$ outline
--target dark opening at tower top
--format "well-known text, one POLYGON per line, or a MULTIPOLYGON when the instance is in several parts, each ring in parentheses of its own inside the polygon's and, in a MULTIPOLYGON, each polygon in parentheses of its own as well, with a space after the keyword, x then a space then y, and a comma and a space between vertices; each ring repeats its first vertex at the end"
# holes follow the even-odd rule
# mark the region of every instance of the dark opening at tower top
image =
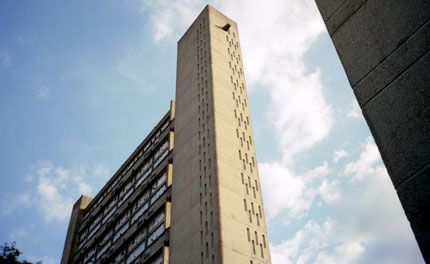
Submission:
POLYGON ((224 25, 222 29, 225 31, 228 31, 231 26, 228 22, 226 25, 224 25))

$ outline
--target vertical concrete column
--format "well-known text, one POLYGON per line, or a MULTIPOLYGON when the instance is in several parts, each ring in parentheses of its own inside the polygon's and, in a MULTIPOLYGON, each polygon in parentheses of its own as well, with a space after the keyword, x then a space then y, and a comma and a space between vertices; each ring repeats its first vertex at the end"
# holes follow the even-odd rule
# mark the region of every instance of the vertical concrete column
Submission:
POLYGON ((252 129, 240 47, 238 29, 236 23, 210 6, 206 7, 178 42, 175 124, 175 147, 173 153, 173 163, 174 171, 172 189, 172 222, 170 230, 170 263, 235 263, 270 264, 270 256, 252 129))
POLYGON ((79 229, 83 211, 88 205, 91 202, 92 198, 82 195, 76 202, 73 207, 68 227, 68 229, 62 256, 61 264, 65 264, 72 263, 73 259, 73 255, 70 253, 74 252, 74 248, 77 244, 78 236, 79 229))
POLYGON ((407 217, 410 223, 420 248, 426 261, 430 263, 430 52, 430 1, 426 0, 316 0, 319 9, 347 75, 350 83, 377 145, 407 217))

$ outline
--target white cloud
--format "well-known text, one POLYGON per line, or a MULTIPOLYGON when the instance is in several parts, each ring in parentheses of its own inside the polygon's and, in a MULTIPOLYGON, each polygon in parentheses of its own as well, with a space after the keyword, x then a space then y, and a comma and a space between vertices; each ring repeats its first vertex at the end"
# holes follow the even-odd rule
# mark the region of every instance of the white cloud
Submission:
POLYGON ((350 162, 346 165, 344 170, 344 174, 348 176, 353 180, 358 180, 364 177, 368 176, 372 176, 373 174, 378 173, 382 168, 382 170, 386 169, 382 166, 374 166, 381 162, 379 150, 371 137, 369 137, 365 140, 363 152, 362 151, 358 160, 350 162))
POLYGON ((335 180, 333 181, 329 181, 325 179, 321 184, 318 189, 318 192, 325 202, 330 204, 339 201, 341 197, 341 193, 339 187, 339 182, 335 180))
POLYGON ((273 0, 252 2, 243 0, 244 1, 218 1, 215 6, 221 10, 226 10, 226 14, 230 16, 238 22, 242 46, 245 72, 251 88, 254 84, 258 84, 269 91, 271 99, 269 114, 269 118, 274 128, 282 150, 284 163, 291 163, 294 155, 309 149, 328 135, 333 125, 333 114, 332 107, 325 101, 321 82, 319 69, 310 71, 304 62, 304 55, 324 30, 324 26, 314 1, 273 0))
POLYGON ((1 205, 1 211, 3 215, 11 215, 16 209, 24 207, 36 206, 42 214, 46 222, 59 221, 68 219, 73 205, 81 194, 92 195, 94 189, 90 186, 95 186, 100 187, 100 179, 103 179, 103 183, 109 173, 109 169, 102 165, 96 165, 92 170, 82 166, 74 166, 70 168, 66 168, 56 165, 49 161, 40 161, 31 166, 31 172, 23 178, 27 183, 33 185, 31 191, 14 194, 10 193, 3 195, 4 199, 1 205), (85 180, 89 174, 97 177, 96 183, 91 184, 85 180))
MULTIPOLYGON (((313 0, 296 1, 288 0, 249 1, 245 0, 238 1, 216 0, 213 5, 238 22, 243 52, 245 72, 251 88, 255 84, 259 84, 267 90, 271 98, 269 117, 279 140, 284 162, 291 163, 294 155, 310 148, 327 136, 333 125, 333 113, 332 108, 324 99, 323 88, 320 78, 320 72, 317 68, 311 72, 304 63, 304 56, 314 42, 324 30, 324 25, 313 0)), ((192 0, 172 1, 143 1, 143 6, 151 11, 154 30, 154 37, 156 41, 166 40, 170 41, 177 40, 201 10, 204 5, 199 1, 192 0)))
POLYGON ((277 163, 263 163, 258 165, 261 175, 264 175, 262 182, 262 188, 265 190, 270 190, 270 192, 264 192, 266 209, 269 217, 274 217, 282 210, 288 210, 290 215, 300 215, 309 208, 310 202, 307 198, 304 192, 305 186, 304 180, 294 174, 285 167, 277 163))
MULTIPOLYGON (((356 179, 348 182, 342 187, 346 190, 336 201, 336 205, 328 204, 324 211, 332 216, 321 224, 316 220, 310 220, 300 229, 295 232, 293 236, 272 247, 273 264, 294 263, 371 263, 376 261, 380 263, 424 263, 409 225, 388 175, 381 161, 374 142, 371 138, 367 138, 362 146, 359 157, 345 166, 345 170, 350 179, 356 179)), ((321 189, 327 189, 333 183, 337 185, 336 181, 331 182, 324 180, 320 186, 319 192, 322 197, 321 189)))
POLYGON ((93 175, 99 178, 99 180, 109 180, 112 175, 110 169, 108 168, 104 165, 99 164, 95 166, 93 175))
MULTIPOLYGON (((251 87, 256 84, 267 90, 271 99, 268 116, 277 136, 282 153, 282 161, 261 164, 262 184, 272 191, 266 193, 266 206, 269 216, 273 217, 286 210, 288 214, 286 221, 305 215, 313 199, 318 192, 318 183, 321 179, 311 178, 312 174, 318 176, 327 173, 322 171, 305 172, 299 174, 293 171, 293 157, 317 144, 329 134, 333 124, 333 109, 324 99, 323 88, 320 78, 320 71, 317 69, 310 71, 304 63, 304 55, 324 30, 324 26, 314 1, 273 0, 263 1, 236 1, 218 0, 213 3, 215 7, 238 22, 243 52, 245 72, 251 87)), ((152 12, 155 41, 177 41, 204 6, 200 1, 185 0, 183 1, 143 1, 144 9, 152 12)), ((328 169, 326 165, 318 169, 328 169)), ((326 198, 331 196, 324 192, 326 198)))
MULTIPOLYGON (((392 262, 415 263, 421 261, 409 227, 392 186, 380 161, 376 146, 367 139, 359 159, 347 164, 343 172, 348 180, 343 182, 345 178, 335 179, 328 178, 330 171, 326 163, 314 169, 300 173, 296 171, 295 157, 300 153, 307 151, 327 137, 333 128, 334 120, 332 107, 326 102, 319 69, 309 69, 303 61, 306 53, 324 30, 324 25, 313 0, 296 1, 292 0, 240 1, 215 0, 213 6, 238 22, 246 76, 251 90, 258 86, 266 90, 270 96, 269 121, 273 128, 283 155, 281 160, 259 164, 262 186, 264 197, 265 205, 269 218, 280 217, 288 224, 307 215, 317 194, 326 202, 326 212, 333 212, 332 217, 324 221, 310 220, 290 238, 272 246, 273 263, 337 263, 374 262, 378 260, 388 263, 392 262), (390 256, 382 255, 388 251, 392 252, 390 256)), ((152 1, 144 0, 143 5, 153 13, 152 19, 154 26, 154 41, 159 42, 165 40, 171 42, 178 40, 203 7, 203 4, 192 0, 174 1, 152 1)), ((355 101, 347 116, 353 118, 362 116, 360 109, 355 101)), ((335 163, 349 154, 340 152, 332 158, 335 163)))
POLYGON ((151 18, 153 25, 153 37, 155 42, 158 42, 167 38, 172 37, 172 35, 176 36, 185 29, 191 25, 191 23, 195 18, 202 7, 202 2, 198 0, 187 0, 177 1, 167 0, 155 1, 143 0, 142 5, 143 11, 151 11, 151 18))
POLYGON ((350 108, 350 109, 347 114, 347 117, 352 118, 361 118, 362 116, 361 108, 356 100, 354 100, 351 105, 350 108))
POLYGON ((346 151, 342 149, 338 149, 337 151, 336 149, 333 155, 333 161, 336 163, 341 159, 346 157, 349 156, 349 153, 346 151))
POLYGON ((37 96, 41 98, 48 98, 50 95, 50 90, 46 87, 45 86, 41 87, 41 88, 37 90, 37 96))
POLYGON ((263 163, 259 164, 259 168, 261 179, 262 189, 271 191, 263 192, 266 210, 269 218, 273 218, 282 213, 287 213, 284 216, 284 222, 287 224, 306 215, 317 193, 325 191, 324 194, 327 199, 335 200, 338 194, 329 189, 333 184, 328 187, 324 187, 323 191, 318 190, 319 183, 323 177, 329 173, 329 169, 326 163, 320 166, 301 174, 298 174, 279 162, 274 162, 270 163, 263 163))
POLYGON ((42 212, 46 221, 49 222, 55 220, 64 220, 68 218, 70 214, 72 206, 82 193, 91 193, 92 189, 88 184, 83 181, 83 173, 82 169, 78 168, 67 169, 60 166, 56 166, 52 162, 46 161, 40 161, 33 166, 33 172, 38 179, 37 186, 38 205, 42 212))
MULTIPOLYGON (((306 263, 350 263, 361 254, 358 245, 340 244, 334 239, 336 235, 335 230, 335 222, 329 218, 320 224, 313 220, 308 221, 303 228, 295 233, 292 238, 277 245, 272 245, 271 252, 272 260, 273 264, 306 263), (350 249, 345 252, 339 249, 350 249), (337 251, 337 254, 332 254, 337 251), (351 261, 346 261, 348 259, 351 261)), ((359 244, 359 242, 355 242, 355 244, 359 244)))

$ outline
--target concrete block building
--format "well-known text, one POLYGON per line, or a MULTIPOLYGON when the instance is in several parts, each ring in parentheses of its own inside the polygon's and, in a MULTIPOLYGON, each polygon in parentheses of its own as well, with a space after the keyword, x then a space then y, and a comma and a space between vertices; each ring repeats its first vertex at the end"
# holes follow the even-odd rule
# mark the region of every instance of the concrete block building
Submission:
POLYGON ((171 102, 170 109, 116 173, 93 199, 83 195, 73 207, 62 258, 62 264, 87 263, 147 263, 153 264, 182 263, 233 263, 256 264, 271 263, 251 120, 237 24, 210 6, 206 6, 201 13, 178 42, 176 96, 176 102, 171 102))

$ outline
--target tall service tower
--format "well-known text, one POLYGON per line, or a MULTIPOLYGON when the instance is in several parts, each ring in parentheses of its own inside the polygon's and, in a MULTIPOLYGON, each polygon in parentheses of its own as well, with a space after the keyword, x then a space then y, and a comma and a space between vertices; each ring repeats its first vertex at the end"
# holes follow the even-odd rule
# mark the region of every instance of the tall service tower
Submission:
POLYGON ((97 195, 93 199, 83 195, 73 207, 62 258, 61 264, 88 264, 92 263, 141 264, 266 264, 271 262, 253 137, 248 108, 248 102, 237 28, 236 23, 208 5, 179 41, 178 48, 176 102, 171 102, 170 109, 97 195))
POLYGON ((178 42, 176 98, 175 144, 173 163, 174 171, 172 195, 171 258, 172 263, 270 263, 270 258, 258 170, 247 95, 237 24, 233 21, 210 6, 206 7, 178 42))

